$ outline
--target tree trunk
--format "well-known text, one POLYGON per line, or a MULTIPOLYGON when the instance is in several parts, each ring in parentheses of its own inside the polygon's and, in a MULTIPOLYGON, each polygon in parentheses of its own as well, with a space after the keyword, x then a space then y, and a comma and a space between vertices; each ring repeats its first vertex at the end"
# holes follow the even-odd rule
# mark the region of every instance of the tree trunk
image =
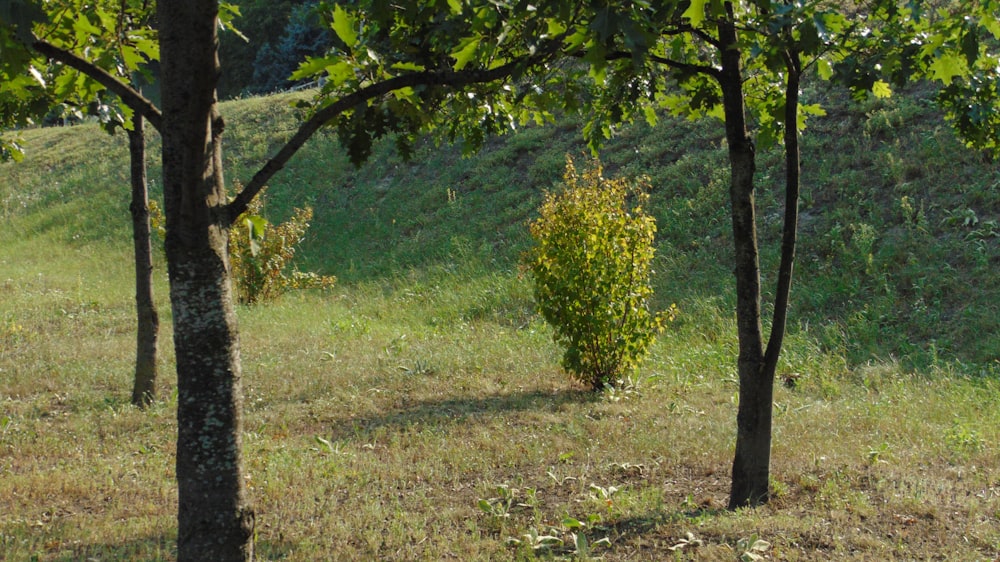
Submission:
POLYGON ((179 496, 178 527, 178 560, 244 561, 253 559, 253 514, 246 496, 241 455, 242 396, 238 336, 227 254, 228 225, 221 164, 222 119, 217 116, 215 87, 219 72, 216 31, 219 2, 211 0, 179 0, 157 4, 161 45, 162 149, 164 197, 167 228, 166 245, 178 380, 178 437, 176 466, 179 496))
POLYGON ((772 384, 762 369, 763 351, 760 305, 760 274, 756 228, 754 183, 755 163, 755 150, 747 130, 740 55, 731 2, 726 2, 727 17, 718 25, 722 65, 719 79, 722 90, 731 172, 730 196, 735 250, 736 305, 739 351, 737 363, 739 382, 739 404, 737 420, 737 434, 729 508, 733 509, 746 505, 756 505, 767 501, 771 431, 772 384))
POLYGON ((785 95, 784 138, 786 153, 786 197, 781 252, 772 326, 766 351, 763 357, 745 362, 742 354, 743 344, 743 321, 739 320, 741 329, 740 390, 737 443, 733 469, 733 478, 729 509, 766 503, 769 496, 769 467, 772 426, 772 412, 774 377, 785 331, 792 276, 797 232, 800 164, 797 127, 799 82, 801 70, 797 53, 790 53, 786 60, 788 70, 785 95))
POLYGON ((157 348, 159 321, 153 297, 152 274, 152 257, 145 159, 145 147, 142 116, 136 113, 133 119, 133 130, 129 131, 129 141, 131 164, 131 190, 132 198, 130 206, 133 228, 136 280, 137 335, 136 360, 132 404, 143 409, 155 400, 155 385, 157 373, 157 348))
POLYGON ((768 377, 773 380, 785 332, 797 238, 798 208, 800 185, 800 156, 798 130, 797 126, 801 65, 798 53, 793 50, 785 52, 786 78, 784 122, 784 139, 786 167, 786 181, 785 204, 781 251, 774 307, 774 316, 765 356, 764 370, 769 373, 768 377))

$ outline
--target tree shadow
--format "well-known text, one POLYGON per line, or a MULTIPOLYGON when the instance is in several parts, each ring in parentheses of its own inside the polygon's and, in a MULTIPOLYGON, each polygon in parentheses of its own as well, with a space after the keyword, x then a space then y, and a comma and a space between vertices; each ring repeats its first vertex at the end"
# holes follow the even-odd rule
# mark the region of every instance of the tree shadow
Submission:
MULTIPOLYGON (((159 561, 172 561, 177 559, 176 532, 149 535, 115 544, 76 544, 61 548, 53 556, 43 558, 55 562, 76 562, 82 560, 140 560, 152 562, 159 561)), ((277 541, 259 540, 255 542, 255 559, 260 560, 284 560, 291 554, 294 545, 282 540, 277 541)))
POLYGON ((117 543, 110 543, 73 544, 60 546, 58 550, 43 558, 55 562, 75 562, 81 560, 126 560, 167 561, 176 560, 177 555, 176 542, 176 531, 163 533, 153 534, 117 543))
MULTIPOLYGON (((723 508, 700 506, 696 507, 671 510, 660 509, 612 521, 603 526, 609 534, 615 537, 607 550, 612 551, 625 548, 638 539, 648 537, 664 526, 676 525, 691 526, 708 519, 712 519, 731 512, 723 508)), ((694 536, 667 532, 670 536, 670 542, 675 541, 671 546, 675 546, 677 550, 696 548, 702 543, 694 536)), ((645 547, 639 545, 634 545, 641 549, 645 547)), ((657 549, 663 549, 661 544, 657 549)))
POLYGON ((357 417, 335 421, 333 425, 333 439, 340 439, 367 436, 384 427, 404 428, 421 425, 436 426, 461 423, 495 416, 502 413, 533 410, 544 411, 558 411, 563 405, 594 402, 600 399, 600 393, 579 389, 567 389, 552 392, 537 390, 470 398, 458 398, 418 401, 375 416, 357 417))

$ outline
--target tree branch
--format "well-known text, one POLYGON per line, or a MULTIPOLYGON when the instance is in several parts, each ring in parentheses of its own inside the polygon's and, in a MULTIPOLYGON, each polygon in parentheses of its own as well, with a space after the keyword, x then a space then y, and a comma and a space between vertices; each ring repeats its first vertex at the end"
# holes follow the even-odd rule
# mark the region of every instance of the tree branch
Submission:
POLYGON ((771 331, 765 353, 762 369, 773 374, 778 362, 786 327, 794 263, 798 223, 798 209, 800 185, 800 158, 799 135, 797 126, 798 116, 799 90, 802 67, 798 52, 794 50, 784 50, 783 56, 787 72, 785 96, 784 136, 786 167, 786 192, 781 251, 771 331))
POLYGON ((542 55, 531 61, 514 61, 493 69, 460 71, 446 70, 417 72, 401 75, 367 86, 347 95, 318 111, 302 124, 289 141, 267 162, 261 168, 227 206, 226 216, 230 225, 247 209, 248 205, 264 186, 320 128, 344 112, 372 99, 381 97, 393 91, 409 87, 422 86, 441 86, 458 87, 490 82, 507 77, 523 64, 530 64, 538 62, 546 55, 542 55))
POLYGON ((707 74, 718 79, 721 75, 721 70, 711 66, 686 63, 650 54, 649 59, 654 62, 679 70, 695 73, 702 73, 707 74))
POLYGON ((129 107, 144 118, 159 131, 162 123, 162 114, 156 106, 139 92, 103 69, 72 52, 53 45, 43 40, 37 40, 32 43, 31 47, 44 56, 62 63, 83 73, 96 81, 115 94, 129 107))
MULTIPOLYGON (((693 73, 703 73, 718 78, 720 74, 720 70, 712 66, 686 63, 655 55, 650 54, 646 57, 651 61, 676 69, 693 73)), ((628 51, 616 51, 607 54, 605 60, 609 61, 625 59, 631 59, 634 55, 628 51)), ((582 52, 578 52, 573 56, 580 57, 585 56, 582 52)))

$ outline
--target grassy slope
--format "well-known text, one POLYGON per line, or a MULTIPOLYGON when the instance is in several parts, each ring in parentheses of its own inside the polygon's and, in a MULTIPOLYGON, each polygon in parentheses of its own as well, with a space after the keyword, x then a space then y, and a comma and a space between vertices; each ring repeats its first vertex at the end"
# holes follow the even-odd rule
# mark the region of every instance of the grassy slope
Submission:
MULTIPOLYGON (((532 532, 557 535, 568 544, 538 553, 571 553, 569 517, 587 522, 589 539, 611 538, 606 559, 734 559, 758 537, 772 544, 766 554, 776 559, 990 558, 1000 550, 997 385, 998 356, 998 236, 1000 182, 990 165, 963 149, 917 97, 856 107, 836 106, 829 118, 812 122, 804 150, 806 192, 791 334, 779 372, 802 374, 800 387, 777 390, 774 466, 775 501, 764 509, 732 515, 724 513, 735 413, 734 338, 724 155, 717 123, 669 123, 624 129, 603 156, 608 172, 652 176, 660 231, 658 298, 679 303, 683 314, 661 339, 633 387, 605 397, 586 396, 557 371, 558 351, 531 310, 530 289, 516 274, 516 257, 525 244, 524 222, 561 172, 566 152, 583 158, 576 127, 531 128, 465 161, 451 148, 422 147, 415 163, 402 163, 387 147, 361 170, 350 170, 331 139, 318 138, 276 179, 269 192, 274 219, 306 203, 317 210, 302 266, 341 276, 342 286, 330 295, 294 295, 268 307, 241 311, 247 408, 247 463, 258 514, 259 547, 264 559, 501 559, 533 556, 531 547, 504 544, 532 532), (691 533, 700 542, 669 552, 691 533)), ((176 497, 172 478, 173 414, 170 345, 163 345, 163 401, 146 414, 126 406, 133 342, 124 140, 79 127, 26 132, 32 155, 24 165, 0 165, 0 208, 6 227, 0 258, 0 559, 170 559, 176 497)), ((254 99, 226 105, 230 180, 246 177, 294 126, 282 100, 254 99)), ((779 222, 780 152, 762 154, 760 196, 765 270, 773 268, 779 222)), ((165 311, 166 290, 160 267, 157 290, 165 311)))

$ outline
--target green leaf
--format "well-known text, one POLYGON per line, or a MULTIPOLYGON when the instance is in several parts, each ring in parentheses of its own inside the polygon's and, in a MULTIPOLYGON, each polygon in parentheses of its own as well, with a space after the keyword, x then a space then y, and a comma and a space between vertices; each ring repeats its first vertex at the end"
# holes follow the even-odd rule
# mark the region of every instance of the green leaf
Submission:
POLYGON ((332 27, 337 36, 342 40, 350 50, 358 43, 358 37, 356 28, 357 22, 356 16, 348 12, 338 4, 334 6, 334 10, 332 27))
POLYGON ((1000 39, 1000 18, 993 16, 988 16, 984 15, 980 23, 983 27, 989 31, 995 38, 1000 39))
POLYGON ((331 65, 330 65, 325 68, 328 78, 328 82, 332 83, 332 87, 338 87, 354 76, 354 68, 348 61, 340 61, 331 65))
POLYGON ((339 57, 306 57, 305 61, 300 64, 297 70, 293 72, 289 79, 294 81, 297 80, 310 79, 321 73, 331 66, 338 62, 339 57))
POLYGON ((219 6, 219 26, 222 31, 228 31, 233 33, 245 42, 250 42, 249 38, 234 26, 233 22, 236 18, 241 17, 239 6, 229 2, 221 2, 219 6))
POLYGON ((266 228, 268 221, 262 217, 254 215, 252 216, 247 216, 244 220, 247 230, 248 238, 250 241, 251 255, 256 257, 260 250, 260 246, 259 242, 264 238, 266 228))
POLYGON ((705 20, 705 6, 706 0, 691 0, 689 7, 682 13, 682 18, 686 18, 689 20, 692 27, 698 27, 705 20))
POLYGON ((567 28, 564 23, 556 19, 546 19, 547 31, 547 35, 550 37, 555 37, 560 35, 566 32, 567 28))
POLYGON ((101 29, 93 25, 86 16, 80 15, 75 21, 73 28, 76 33, 77 40, 85 41, 90 36, 101 36, 101 29))
POLYGON ((886 98, 891 97, 892 91, 888 83, 882 80, 877 80, 872 86, 872 92, 876 98, 886 98))
POLYGON ((157 40, 146 38, 141 38, 132 40, 133 44, 136 50, 144 55, 148 60, 159 60, 159 44, 157 40))
POLYGON ((817 73, 822 80, 829 80, 833 75, 833 70, 832 66, 828 60, 821 58, 816 62, 817 73))
POLYGON ((120 53, 124 63, 129 70, 135 70, 145 61, 144 57, 135 49, 124 44, 120 49, 120 53))
POLYGON ((797 129, 802 132, 806 127, 806 123, 808 116, 812 115, 819 116, 825 116, 826 112, 819 104, 801 105, 800 103, 797 113, 797 129))
POLYGON ((459 48, 450 54, 456 61, 454 67, 455 72, 461 70, 474 58, 482 37, 463 38, 459 48))
POLYGON ((392 69, 399 70, 419 72, 425 71, 426 67, 422 65, 411 62, 395 62, 391 67, 392 69))
POLYGON ((954 77, 964 75, 964 61, 957 54, 951 53, 947 53, 936 59, 934 63, 930 65, 929 69, 933 79, 939 80, 946 85, 950 85, 954 77))
POLYGON ((460 15, 462 12, 462 4, 461 0, 447 0, 450 8, 453 15, 460 15))
POLYGON ((647 104, 642 107, 645 117, 647 123, 651 126, 655 126, 658 120, 655 109, 652 105, 647 104))

